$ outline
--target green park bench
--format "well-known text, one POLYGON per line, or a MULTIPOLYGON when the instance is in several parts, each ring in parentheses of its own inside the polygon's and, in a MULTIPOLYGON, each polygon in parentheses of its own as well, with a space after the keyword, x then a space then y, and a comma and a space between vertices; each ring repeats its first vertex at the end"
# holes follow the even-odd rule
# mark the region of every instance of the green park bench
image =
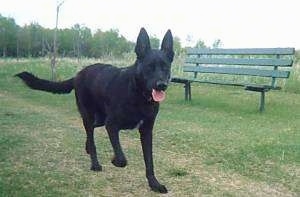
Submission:
POLYGON ((242 86, 246 90, 253 91, 261 93, 259 110, 264 112, 265 98, 265 93, 271 90, 278 90, 282 88, 277 84, 278 78, 282 79, 286 79, 289 77, 291 68, 293 64, 293 59, 295 52, 295 48, 252 48, 230 49, 205 49, 192 48, 187 50, 187 56, 185 60, 185 64, 182 69, 185 76, 179 77, 172 76, 171 80, 172 82, 184 84, 185 92, 185 100, 191 100, 191 83, 193 82, 213 84, 237 86, 242 86))

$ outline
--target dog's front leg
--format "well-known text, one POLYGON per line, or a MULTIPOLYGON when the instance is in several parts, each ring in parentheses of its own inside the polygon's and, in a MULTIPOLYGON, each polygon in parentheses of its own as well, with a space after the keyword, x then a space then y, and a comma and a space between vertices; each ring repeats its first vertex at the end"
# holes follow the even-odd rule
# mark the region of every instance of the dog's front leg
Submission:
POLYGON ((114 126, 111 125, 113 124, 106 124, 106 129, 108 133, 110 141, 114 151, 114 157, 112 160, 112 164, 116 166, 117 167, 124 167, 127 165, 127 161, 122 150, 122 148, 119 141, 119 129, 114 126))
POLYGON ((141 141, 143 152, 146 170, 146 176, 150 187, 153 191, 162 193, 166 193, 168 192, 165 186, 160 184, 156 178, 154 172, 153 162, 152 147, 152 136, 153 124, 149 125, 150 126, 143 125, 143 127, 139 129, 141 141))

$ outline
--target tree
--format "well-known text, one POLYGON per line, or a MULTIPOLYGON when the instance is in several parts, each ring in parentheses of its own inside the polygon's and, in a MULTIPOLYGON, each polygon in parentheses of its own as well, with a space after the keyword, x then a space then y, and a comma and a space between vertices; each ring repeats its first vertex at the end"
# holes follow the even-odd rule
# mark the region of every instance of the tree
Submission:
POLYGON ((52 56, 53 48, 53 37, 54 31, 53 29, 45 28, 47 29, 43 29, 43 48, 42 46, 43 53, 44 55, 48 55, 48 57, 51 57, 52 56))
POLYGON ((10 56, 15 56, 16 54, 17 39, 17 35, 18 27, 15 22, 13 18, 6 18, 1 16, 3 15, 0 15, 0 49, 3 57, 10 56))
POLYGON ((223 45, 221 40, 219 39, 217 39, 213 42, 212 47, 213 48, 219 48, 223 46, 221 45, 223 45))
POLYGON ((188 36, 187 34, 186 41, 189 46, 189 47, 193 45, 192 44, 194 41, 193 36, 189 34, 188 36))
POLYGON ((199 39, 196 44, 195 47, 196 48, 208 48, 205 44, 205 42, 203 40, 199 39))
POLYGON ((91 30, 88 28, 79 24, 75 24, 72 28, 73 36, 73 47, 75 54, 75 55, 78 59, 83 55, 84 55, 88 56, 89 46, 88 46, 90 38, 92 37, 91 30))
POLYGON ((54 32, 53 47, 53 55, 51 61, 51 76, 53 81, 56 81, 56 64, 57 48, 57 34, 58 18, 60 6, 65 2, 63 1, 58 4, 57 3, 56 12, 56 24, 54 32))
MULTIPOLYGON (((127 40, 124 36, 120 35, 118 29, 112 29, 105 31, 98 30, 93 35, 89 28, 82 25, 76 24, 72 28, 58 29, 53 29, 45 28, 35 22, 28 24, 21 27, 16 24, 13 18, 4 17, 0 14, 0 56, 7 57, 5 56, 14 57, 42 57, 47 56, 51 57, 51 69, 54 76, 55 72, 55 61, 57 55, 81 58, 82 56, 89 57, 118 56, 122 56, 123 54, 131 52, 134 48, 134 43, 127 40)), ((174 37, 174 49, 176 54, 180 54, 182 49, 179 37, 174 37)), ((152 47, 158 49, 160 45, 160 40, 153 35, 150 39, 152 47)), ((59 9, 60 3, 57 8, 57 17, 59 9)))
POLYGON ((175 36, 173 40, 173 46, 175 54, 175 55, 179 56, 182 52, 181 42, 179 37, 175 36))
POLYGON ((150 39, 151 48, 155 49, 159 49, 160 45, 160 39, 155 36, 150 36, 149 40, 150 39))
POLYGON ((93 57, 112 56, 119 56, 130 51, 133 47, 131 42, 127 41, 126 38, 120 35, 117 29, 111 29, 111 30, 104 32, 100 30, 97 30, 90 42, 91 48, 90 50, 93 57))
POLYGON ((74 30, 66 28, 67 29, 60 29, 58 32, 58 52, 61 56, 65 57, 66 56, 74 57, 75 55, 75 53, 74 33, 75 35, 74 30))
POLYGON ((29 55, 33 57, 36 57, 43 56, 42 52, 43 44, 43 28, 37 23, 31 23, 28 27, 27 25, 29 37, 30 46, 30 50, 28 52, 29 55))

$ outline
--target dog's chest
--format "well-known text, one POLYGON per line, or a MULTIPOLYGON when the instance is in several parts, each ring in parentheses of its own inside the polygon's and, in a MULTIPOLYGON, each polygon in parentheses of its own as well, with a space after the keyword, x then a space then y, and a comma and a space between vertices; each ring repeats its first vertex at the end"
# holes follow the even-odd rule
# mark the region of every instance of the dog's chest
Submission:
POLYGON ((124 129, 139 129, 145 122, 145 121, 155 117, 156 114, 153 106, 141 106, 128 104, 128 105, 122 107, 117 115, 119 120, 120 121, 118 121, 123 130, 124 129))
POLYGON ((144 121, 145 120, 140 120, 135 127, 135 129, 141 129, 139 128, 143 125, 144 121))

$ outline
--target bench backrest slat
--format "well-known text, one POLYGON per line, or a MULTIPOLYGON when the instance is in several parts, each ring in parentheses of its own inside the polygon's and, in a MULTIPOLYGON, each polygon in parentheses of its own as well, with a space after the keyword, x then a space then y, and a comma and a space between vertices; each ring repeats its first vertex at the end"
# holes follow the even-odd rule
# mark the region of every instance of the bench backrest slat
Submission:
POLYGON ((264 59, 244 58, 218 58, 198 57, 200 58, 192 57, 188 57, 185 61, 186 63, 195 64, 210 64, 229 65, 244 65, 263 66, 284 66, 289 67, 287 66, 292 66, 293 62, 293 60, 291 59, 273 59, 269 58, 264 59))
MULTIPOLYGON (((295 52, 295 48, 249 48, 227 49, 214 49, 192 48, 187 50, 187 57, 185 60, 186 65, 182 68, 184 72, 190 72, 194 74, 194 80, 200 80, 213 74, 240 75, 252 76, 270 78, 270 80, 262 80, 258 82, 264 84, 268 81, 270 81, 270 86, 276 88, 276 78, 288 78, 290 74, 290 68, 293 64, 293 59, 295 52), (199 73, 211 73, 208 75, 202 75, 199 73)), ((244 81, 252 81, 251 77, 240 77, 238 78, 244 81)), ((227 76, 222 84, 228 84, 227 76)), ((224 78, 220 76, 216 78, 224 78)))
POLYGON ((267 77, 284 78, 288 78, 290 73, 289 71, 271 70, 266 70, 251 68, 243 68, 223 67, 214 67, 196 66, 184 66, 183 69, 184 72, 193 72, 210 73, 223 74, 242 75, 247 75, 256 76, 267 77))
POLYGON ((196 48, 192 48, 187 50, 187 55, 292 55, 295 53, 295 49, 293 48, 251 48, 231 49, 208 49, 196 48))

